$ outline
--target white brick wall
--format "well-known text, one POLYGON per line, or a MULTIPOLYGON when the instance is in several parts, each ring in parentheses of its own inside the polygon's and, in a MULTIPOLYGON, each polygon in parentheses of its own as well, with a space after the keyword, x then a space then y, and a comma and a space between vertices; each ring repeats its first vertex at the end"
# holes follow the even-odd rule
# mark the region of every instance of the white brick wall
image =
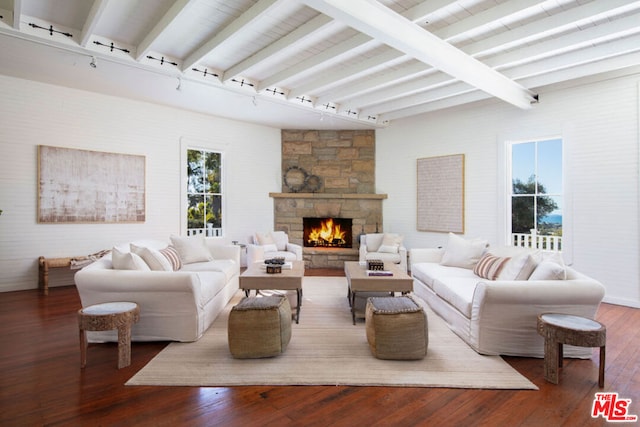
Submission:
MULTIPOLYGON (((145 103, 0 76, 0 209, 5 211, 0 217, 0 291, 36 288, 37 284, 37 256, 62 257, 89 254, 135 238, 154 238, 168 240, 170 233, 180 233, 180 146, 183 139, 225 148, 228 174, 226 183, 227 199, 227 232, 224 241, 238 240, 245 242, 248 236, 257 230, 270 230, 273 226, 273 204, 267 193, 280 191, 280 130, 145 103), (141 224, 37 224, 37 148, 38 144, 141 155, 146 156, 146 222, 141 224)), ((72 284, 72 273, 52 270, 50 286, 72 284)))
POLYGON ((502 242, 504 238, 504 175, 503 143, 507 140, 519 140, 559 135, 564 138, 566 179, 565 225, 567 240, 565 257, 576 269, 601 281, 607 288, 606 301, 640 307, 638 182, 639 96, 638 84, 640 76, 636 75, 540 94, 540 103, 531 110, 522 111, 500 102, 478 104, 474 106, 443 111, 394 123, 388 128, 377 132, 376 174, 377 192, 388 193, 390 198, 384 203, 384 230, 405 234, 406 247, 429 247, 446 244, 446 233, 416 232, 416 158, 463 153, 466 158, 466 237, 485 237, 494 245, 502 242))
MULTIPOLYGON (((180 233, 180 141, 185 138, 228 147, 227 218, 228 233, 224 240, 244 240, 255 231, 273 227, 273 202, 267 193, 280 191, 280 130, 75 90, 0 76, 0 209, 5 210, 0 219, 0 291, 35 288, 37 281, 37 257, 83 255, 140 237, 165 239, 172 233, 180 233), (147 155, 147 221, 143 224, 36 224, 37 144, 147 155)), ((389 128, 377 131, 376 192, 390 195, 384 203, 384 230, 404 234, 407 248, 441 245, 447 241, 444 233, 416 232, 416 158, 462 153, 466 154, 466 236, 484 236, 496 245, 503 237, 504 212, 502 178, 504 141, 560 135, 564 138, 567 176, 566 227, 572 238, 566 256, 575 268, 602 281, 607 288, 606 301, 640 307, 639 182, 639 77, 637 75, 541 94, 541 103, 529 111, 521 111, 502 103, 484 103, 393 123, 389 128)), ((52 276, 52 285, 72 283, 71 273, 60 279, 52 276)))

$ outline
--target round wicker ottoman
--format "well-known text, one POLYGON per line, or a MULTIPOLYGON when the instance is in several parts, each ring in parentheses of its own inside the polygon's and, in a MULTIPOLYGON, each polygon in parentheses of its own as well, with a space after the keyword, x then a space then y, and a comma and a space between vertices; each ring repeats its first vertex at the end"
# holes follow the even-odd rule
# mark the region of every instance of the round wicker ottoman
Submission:
POLYGON ((233 307, 229 315, 228 328, 228 338, 229 348, 233 357, 242 359, 253 358, 262 358, 276 356, 284 352, 291 338, 291 310, 288 300, 285 296, 266 296, 264 297, 247 297, 242 299, 240 303, 233 307))
POLYGON ((417 360, 422 359, 426 356, 428 344, 428 326, 427 317, 421 305, 416 302, 411 296, 403 296, 399 297, 372 297, 368 299, 365 313, 366 331, 367 340, 372 354, 379 359, 406 360, 417 360))

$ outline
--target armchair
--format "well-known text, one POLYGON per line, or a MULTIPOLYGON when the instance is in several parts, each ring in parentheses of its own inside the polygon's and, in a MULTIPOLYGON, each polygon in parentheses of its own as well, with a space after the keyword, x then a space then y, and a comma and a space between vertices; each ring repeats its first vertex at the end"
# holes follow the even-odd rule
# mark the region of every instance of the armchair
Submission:
POLYGON ((359 252, 359 262, 365 262, 366 260, 377 259, 386 262, 392 262, 398 265, 403 271, 407 272, 407 251, 403 244, 403 237, 394 233, 373 233, 362 235, 361 238, 359 252))
POLYGON ((247 246, 247 266, 255 262, 276 257, 284 257, 286 261, 302 260, 302 246, 295 244, 289 242, 288 235, 282 231, 275 231, 268 233, 257 233, 250 238, 250 242, 247 246))

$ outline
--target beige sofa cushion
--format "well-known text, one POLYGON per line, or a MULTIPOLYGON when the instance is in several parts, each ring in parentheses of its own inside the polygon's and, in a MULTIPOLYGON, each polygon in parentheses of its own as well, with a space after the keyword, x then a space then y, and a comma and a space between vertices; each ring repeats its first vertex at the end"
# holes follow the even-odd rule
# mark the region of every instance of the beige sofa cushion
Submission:
POLYGON ((215 261, 200 262, 183 265, 180 271, 201 272, 210 272, 212 271, 224 273, 227 281, 231 280, 237 271, 237 264, 232 260, 213 260, 215 261))
POLYGON ((399 249, 402 244, 403 240, 403 236, 393 233, 384 233, 382 241, 376 252, 382 253, 386 253, 395 254, 399 253, 399 249))
POLYGON ((111 255, 113 270, 132 270, 149 271, 150 269, 144 260, 138 255, 134 253, 121 251, 118 247, 113 247, 111 255))
POLYGON ((158 271, 173 271, 172 266, 167 257, 163 255, 160 251, 149 247, 139 246, 131 242, 130 246, 131 252, 140 256, 150 268, 151 270, 158 271))
POLYGON ((467 318, 471 318, 471 312, 474 293, 479 279, 475 276, 473 277, 447 277, 441 281, 438 277, 434 279, 433 289, 437 295, 459 311, 467 318))
POLYGON ((447 266, 473 269, 482 256, 485 252, 488 246, 488 242, 486 240, 478 239, 468 240, 451 233, 449 233, 448 243, 447 244, 442 259, 441 264, 447 266))
POLYGON ((272 231, 271 234, 273 241, 276 245, 277 251, 286 251, 287 247, 287 245, 289 242, 288 236, 285 232, 281 231, 272 231))
POLYGON ((542 261, 535 269, 529 278, 529 280, 566 280, 566 271, 564 266, 552 261, 542 261))
POLYGON ((199 235, 186 237, 173 235, 170 238, 173 245, 180 256, 182 263, 186 264, 198 262, 204 262, 214 260, 206 245, 205 239, 203 235, 199 235))
POLYGON ((366 234, 365 242, 367 250, 367 252, 377 252, 382 243, 382 242, 384 235, 383 233, 373 233, 369 234, 366 234))
POLYGON ((512 258, 504 267, 498 276, 498 280, 527 280, 538 264, 540 256, 539 253, 522 253, 512 258))

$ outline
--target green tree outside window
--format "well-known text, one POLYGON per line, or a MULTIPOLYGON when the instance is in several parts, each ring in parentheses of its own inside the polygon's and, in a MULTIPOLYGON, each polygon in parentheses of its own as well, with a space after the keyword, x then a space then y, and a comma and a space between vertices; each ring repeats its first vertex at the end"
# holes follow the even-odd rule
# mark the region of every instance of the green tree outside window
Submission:
POLYGON ((193 232, 204 231, 209 235, 222 235, 222 154, 217 152, 203 150, 187 149, 187 230, 193 232))
POLYGON ((551 140, 533 141, 513 144, 511 163, 512 168, 511 191, 511 233, 531 234, 553 236, 562 236, 563 216, 563 180, 562 139, 552 139, 551 140))

